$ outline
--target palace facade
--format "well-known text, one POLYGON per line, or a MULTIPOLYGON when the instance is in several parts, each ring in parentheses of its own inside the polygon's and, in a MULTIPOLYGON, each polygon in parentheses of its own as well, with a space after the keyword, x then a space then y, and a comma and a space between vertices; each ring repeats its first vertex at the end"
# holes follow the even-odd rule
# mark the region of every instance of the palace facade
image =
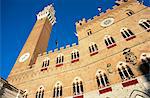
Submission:
POLYGON ((42 11, 37 14, 37 20, 24 46, 21 51, 11 72, 7 80, 16 87, 20 89, 24 90, 23 98, 150 98, 150 31, 150 8, 145 6, 141 4, 136 0, 118 0, 113 8, 114 9, 108 9, 105 13, 101 13, 91 19, 86 20, 84 18, 76 23, 76 31, 78 35, 78 46, 76 43, 62 47, 53 51, 45 52, 48 46, 48 41, 50 37, 50 33, 52 28, 56 21, 55 15, 55 11, 52 5, 45 7, 42 11))

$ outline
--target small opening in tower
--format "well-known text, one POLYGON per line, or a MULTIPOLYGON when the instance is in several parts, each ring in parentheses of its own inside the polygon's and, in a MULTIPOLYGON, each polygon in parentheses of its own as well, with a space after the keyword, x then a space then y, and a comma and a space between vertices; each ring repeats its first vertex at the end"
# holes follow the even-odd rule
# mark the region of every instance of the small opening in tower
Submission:
POLYGON ((82 25, 82 23, 79 24, 82 25))

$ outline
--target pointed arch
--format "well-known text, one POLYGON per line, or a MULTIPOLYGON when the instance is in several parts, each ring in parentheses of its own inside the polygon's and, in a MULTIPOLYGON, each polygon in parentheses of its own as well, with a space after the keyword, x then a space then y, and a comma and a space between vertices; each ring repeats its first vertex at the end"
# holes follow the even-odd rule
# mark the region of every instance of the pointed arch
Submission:
POLYGON ((116 44, 115 41, 113 37, 109 35, 105 35, 104 40, 105 43, 108 49, 113 47, 117 45, 116 44))
POLYGON ((98 87, 98 88, 102 88, 110 85, 108 78, 105 71, 99 69, 98 71, 97 69, 96 75, 96 79, 98 87))
POLYGON ((89 44, 89 48, 90 56, 92 56, 98 53, 98 47, 96 43, 92 42, 89 44))
POLYGON ((23 94, 23 98, 27 98, 28 96, 28 91, 29 90, 25 89, 23 94))
POLYGON ((81 78, 79 77, 75 77, 72 84, 73 86, 73 92, 74 96, 78 95, 82 95, 84 91, 83 88, 83 82, 81 78))
POLYGON ((47 56, 43 61, 42 67, 46 67, 49 66, 50 60, 49 56, 48 58, 47 56))
POLYGON ((131 69, 127 63, 125 62, 119 61, 117 65, 118 72, 120 76, 120 77, 122 80, 123 81, 128 80, 135 77, 134 76, 134 75, 131 69))
POLYGON ((120 31, 123 37, 126 41, 130 40, 136 37, 134 33, 129 29, 125 27, 123 27, 123 29, 122 27, 120 31))
POLYGON ((56 59, 56 67, 62 66, 64 62, 64 54, 60 53, 59 53, 56 59))
POLYGON ((44 98, 44 86, 42 84, 37 90, 36 94, 36 98, 44 98))
POLYGON ((71 52, 71 63, 73 63, 79 61, 79 50, 75 49, 71 52))
POLYGON ((54 86, 53 93, 53 98, 60 98, 62 95, 62 82, 58 81, 57 81, 54 86))
POLYGON ((128 16, 130 16, 134 14, 134 11, 130 9, 129 9, 125 11, 128 16))
POLYGON ((148 19, 140 19, 139 21, 139 25, 143 28, 147 30, 147 32, 150 32, 150 20, 148 19))

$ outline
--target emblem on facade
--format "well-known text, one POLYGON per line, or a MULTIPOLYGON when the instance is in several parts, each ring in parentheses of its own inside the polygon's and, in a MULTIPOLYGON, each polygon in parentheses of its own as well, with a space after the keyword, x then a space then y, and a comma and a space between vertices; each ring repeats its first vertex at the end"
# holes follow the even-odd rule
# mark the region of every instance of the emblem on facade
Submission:
POLYGON ((130 48, 125 48, 123 51, 123 55, 125 56, 126 62, 131 64, 134 65, 137 63, 137 58, 133 52, 132 53, 130 48))
POLYGON ((113 71, 112 67, 110 63, 108 63, 107 66, 107 70, 110 75, 111 73, 112 75, 113 71))

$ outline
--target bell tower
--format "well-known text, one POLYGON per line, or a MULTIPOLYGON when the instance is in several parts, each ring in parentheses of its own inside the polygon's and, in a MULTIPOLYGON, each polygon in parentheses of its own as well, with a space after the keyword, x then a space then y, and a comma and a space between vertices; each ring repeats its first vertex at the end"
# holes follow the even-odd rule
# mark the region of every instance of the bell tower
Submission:
POLYGON ((28 37, 28 38, 25 43, 24 46, 21 51, 18 57, 10 74, 10 77, 12 73, 14 73, 19 70, 19 71, 23 70, 27 68, 32 68, 34 64, 39 53, 41 53, 45 52, 48 46, 48 42, 50 37, 50 33, 53 25, 56 23, 55 12, 54 7, 51 5, 49 5, 46 7, 41 11, 37 14, 37 20, 29 36, 28 37))

